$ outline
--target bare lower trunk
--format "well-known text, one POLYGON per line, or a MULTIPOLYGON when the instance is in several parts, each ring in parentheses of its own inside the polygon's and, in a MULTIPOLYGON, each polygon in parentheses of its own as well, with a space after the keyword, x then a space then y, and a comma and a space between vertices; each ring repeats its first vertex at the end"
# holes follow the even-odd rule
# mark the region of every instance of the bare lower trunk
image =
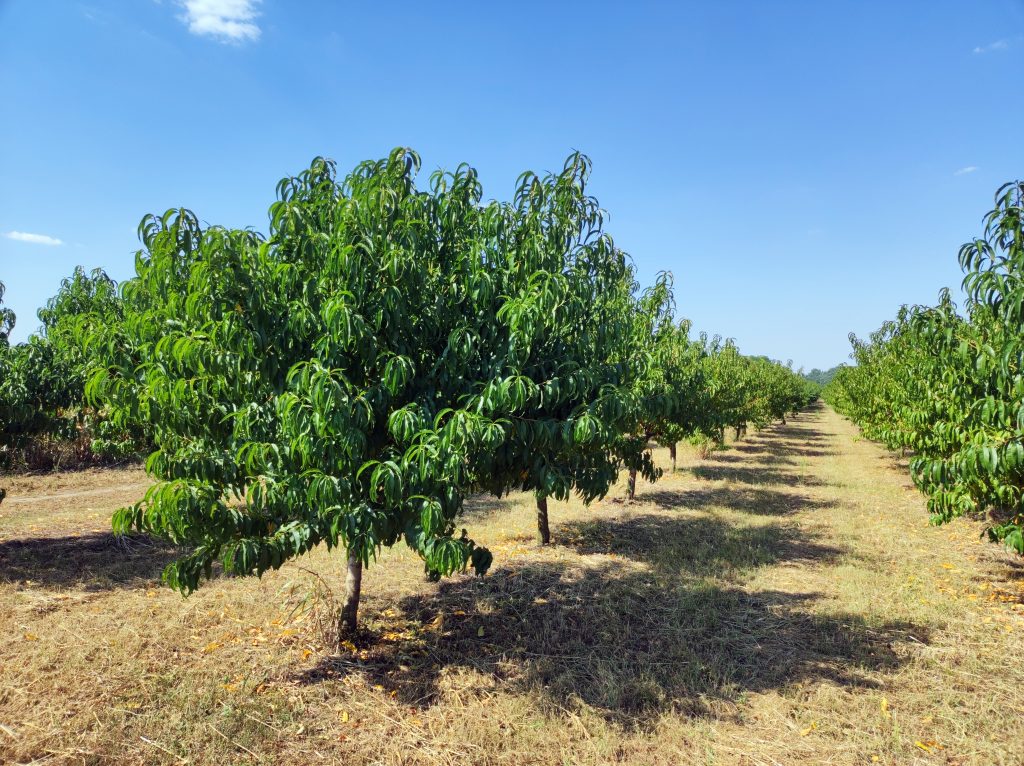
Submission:
POLYGON ((669 445, 669 452, 672 464, 672 471, 675 472, 677 467, 677 445, 674 441, 673 443, 669 445))
POLYGON ((630 469, 627 484, 627 500, 635 500, 637 469, 630 469))
POLYGON ((340 634, 344 636, 353 634, 357 628, 357 616, 361 589, 362 567, 362 560, 350 551, 348 555, 344 598, 340 618, 340 634))
POLYGON ((781 424, 785 426, 786 424, 787 426, 787 420, 785 416, 783 414, 781 424))
POLYGON ((537 513, 537 536, 539 544, 545 545, 550 543, 550 531, 548 513, 547 497, 538 495, 536 499, 537 513))

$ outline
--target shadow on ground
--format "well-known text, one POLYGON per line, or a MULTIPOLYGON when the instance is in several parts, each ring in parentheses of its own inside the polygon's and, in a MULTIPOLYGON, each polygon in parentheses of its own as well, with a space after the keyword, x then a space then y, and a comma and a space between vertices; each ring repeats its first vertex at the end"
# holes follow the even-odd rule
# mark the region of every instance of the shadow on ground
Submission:
POLYGON ((756 486, 726 487, 713 485, 694 488, 672 489, 654 489, 637 495, 636 505, 652 504, 666 510, 701 509, 724 508, 760 516, 786 516, 805 510, 833 507, 835 502, 818 500, 805 495, 760 488, 756 486))
POLYGON ((299 683, 316 683, 358 673, 383 686, 408 705, 431 706, 456 687, 463 693, 493 694, 495 687, 539 699, 556 716, 571 708, 588 707, 629 727, 649 727, 667 710, 690 715, 721 715, 721 704, 734 702, 746 692, 780 689, 807 681, 824 679, 849 687, 877 688, 869 674, 901 664, 901 645, 929 640, 923 627, 899 621, 868 623, 859 614, 813 614, 809 609, 818 597, 812 593, 756 592, 700 581, 670 581, 626 563, 602 563, 590 568, 545 562, 500 568, 483 578, 461 577, 441 583, 434 592, 406 598, 401 604, 408 638, 369 637, 368 649, 358 661, 351 655, 327 658, 298 677, 299 683))
POLYGON ((129 586, 158 579, 164 566, 181 553, 180 549, 142 535, 118 536, 111 533, 92 533, 78 536, 44 537, 10 540, 0 543, 0 582, 31 582, 45 586, 82 587, 88 590, 101 590, 129 586))
POLYGON ((689 468, 693 475, 707 481, 731 481, 753 485, 828 486, 830 483, 799 469, 799 460, 837 455, 837 451, 831 448, 832 439, 817 430, 812 413, 784 425, 773 426, 731 446, 732 454, 712 454, 708 459, 689 468))
POLYGON ((736 526, 714 517, 702 516, 674 518, 663 515, 647 514, 624 519, 583 521, 559 525, 556 536, 559 545, 570 547, 580 554, 612 554, 651 565, 657 573, 669 576, 700 576, 728 578, 753 568, 786 561, 790 563, 833 562, 845 554, 842 549, 809 538, 808 533, 796 525, 777 522, 747 526, 736 526))
MULTIPOLYGON (((823 448, 823 446, 809 446, 799 441, 786 442, 782 441, 769 441, 738 444, 734 446, 737 451, 748 456, 761 456, 774 459, 785 457, 800 457, 804 458, 834 456, 839 454, 837 450, 823 448)), ((784 461, 779 459, 778 462, 794 463, 793 460, 784 461)))
MULTIPOLYGON (((356 674, 387 689, 406 704, 427 707, 455 695, 521 694, 540 701, 551 716, 586 707, 627 727, 650 728, 668 711, 697 716, 720 716, 746 693, 785 689, 801 683, 825 680, 848 687, 877 688, 872 674, 897 667, 929 638, 926 626, 843 612, 822 612, 819 594, 747 590, 732 583, 734 576, 763 565, 820 563, 848 555, 843 549, 817 539, 785 517, 796 511, 828 505, 802 494, 761 487, 702 487, 649 492, 618 515, 559 525, 551 558, 541 561, 519 560, 497 567, 482 579, 460 575, 400 601, 398 614, 361 635, 362 652, 326 658, 294 679, 308 685, 356 674), (751 514, 750 524, 731 524, 727 519, 691 511, 719 506, 751 514), (583 559, 558 553, 565 546, 583 554, 612 554, 583 559), (674 515, 661 509, 689 511, 674 515)), ((732 466, 732 476, 753 484, 810 484, 807 478, 768 466, 732 466)), ((805 420, 764 434, 765 443, 814 428, 805 420)))
POLYGON ((709 464, 693 466, 690 470, 695 477, 707 481, 728 481, 754 485, 811 486, 816 487, 831 486, 829 482, 818 477, 796 472, 780 470, 771 465, 729 466, 716 465, 709 462, 709 464))

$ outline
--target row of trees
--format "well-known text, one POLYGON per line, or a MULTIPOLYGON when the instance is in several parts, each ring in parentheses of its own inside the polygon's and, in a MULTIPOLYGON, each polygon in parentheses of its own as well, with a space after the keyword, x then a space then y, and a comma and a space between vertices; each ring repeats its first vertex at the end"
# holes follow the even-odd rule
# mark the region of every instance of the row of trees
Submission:
POLYGON ((816 387, 779 362, 742 356, 731 342, 691 336, 689 324, 676 319, 670 276, 641 291, 629 261, 604 230, 604 212, 586 190, 591 161, 579 153, 570 156, 559 174, 522 174, 511 202, 486 201, 473 168, 433 173, 426 191, 415 185, 420 158, 404 148, 338 179, 333 162, 318 158, 300 175, 280 181, 267 235, 201 224, 184 208, 142 219, 135 277, 119 287, 116 319, 78 319, 75 336, 87 373, 85 404, 115 432, 154 445, 145 467, 157 480, 141 502, 114 515, 116 531, 137 530, 170 538, 188 551, 165 570, 165 581, 187 594, 219 565, 225 572, 258 575, 321 544, 346 550, 348 567, 342 629, 355 628, 362 569, 384 548, 403 541, 422 557, 429 577, 489 568, 492 555, 456 526, 469 493, 527 491, 536 497, 539 541, 550 541, 548 499, 602 498, 625 468, 632 498, 638 475, 654 481, 661 471, 652 461, 651 439, 674 448, 679 439, 712 440, 784 417, 816 397, 816 387))
POLYGON ((124 432, 113 428, 99 410, 84 402, 84 390, 89 362, 83 341, 91 332, 119 324, 123 318, 122 303, 115 283, 100 269, 88 274, 78 267, 71 277, 63 281, 58 292, 38 314, 41 326, 26 343, 10 345, 9 335, 17 320, 12 310, 3 306, 4 285, 0 281, 0 467, 26 467, 31 468, 72 467, 129 457, 144 449, 145 441, 138 432, 124 432))
POLYGON ((903 307, 894 321, 888 322, 864 341, 851 336, 856 366, 842 368, 823 392, 827 401, 859 425, 867 437, 883 442, 889 448, 912 452, 911 471, 915 483, 927 495, 932 521, 939 524, 963 515, 988 517, 988 536, 1024 554, 1024 183, 1014 182, 997 190, 994 209, 985 216, 983 236, 961 247, 958 258, 964 271, 963 290, 967 298, 960 312, 945 289, 935 306, 903 307))

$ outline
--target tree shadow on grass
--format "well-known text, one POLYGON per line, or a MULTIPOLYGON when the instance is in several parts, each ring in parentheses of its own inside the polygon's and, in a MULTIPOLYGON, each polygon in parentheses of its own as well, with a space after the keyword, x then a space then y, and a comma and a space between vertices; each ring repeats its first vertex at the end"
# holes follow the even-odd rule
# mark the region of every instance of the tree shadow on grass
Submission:
POLYGON ((582 521, 559 525, 556 536, 559 544, 572 548, 580 554, 611 554, 649 565, 658 573, 669 576, 729 578, 747 570, 784 561, 793 564, 836 561, 846 553, 843 549, 816 541, 796 525, 777 522, 739 527, 709 516, 675 517, 657 514, 646 514, 623 519, 582 521))
POLYGON ((822 449, 796 443, 791 444, 776 442, 770 442, 762 444, 751 444, 735 446, 735 449, 747 456, 752 457, 763 456, 767 459, 776 460, 780 462, 793 463, 792 458, 828 457, 838 455, 839 451, 832 449, 822 449))
POLYGON ((588 567, 559 562, 536 562, 518 566, 503 566, 482 579, 465 576, 442 582, 432 592, 408 597, 399 604, 406 624, 398 639, 378 638, 362 654, 329 657, 296 679, 301 683, 316 683, 356 673, 383 687, 407 704, 426 707, 443 701, 449 692, 491 694, 495 687, 539 700, 551 715, 586 707, 627 727, 648 729, 665 712, 714 717, 747 692, 779 690, 807 681, 825 680, 848 687, 878 688, 870 673, 898 668, 911 643, 928 641, 924 627, 901 621, 868 621, 858 614, 815 614, 812 609, 817 593, 794 594, 770 590, 754 593, 697 579, 665 578, 629 562, 602 562, 588 567))
POLYGON ((158 579, 163 568, 184 551, 167 543, 142 535, 118 536, 111 533, 91 533, 78 536, 44 537, 8 540, 0 543, 0 582, 33 582, 44 586, 83 587, 87 590, 104 590, 130 586, 158 579))
POLYGON ((770 465, 736 466, 710 464, 694 466, 689 469, 696 478, 708 481, 729 481, 755 485, 812 486, 819 487, 830 486, 831 483, 816 476, 797 473, 792 473, 776 469, 770 465))
MULTIPOLYGON (((725 464, 730 465, 740 463, 747 465, 756 464, 758 454, 763 451, 759 449, 744 450, 740 447, 733 447, 729 449, 738 449, 745 454, 732 454, 714 453, 697 465, 704 465, 725 464)), ((795 465, 796 461, 790 458, 764 454, 764 464, 777 465, 795 465)), ((677 470, 686 470, 682 468, 677 470)))
POLYGON ((805 510, 835 507, 836 502, 818 500, 805 495, 760 488, 753 485, 737 487, 731 486, 704 485, 696 488, 676 489, 657 489, 637 495, 637 504, 649 503, 666 510, 725 508, 760 516, 786 516, 805 510))

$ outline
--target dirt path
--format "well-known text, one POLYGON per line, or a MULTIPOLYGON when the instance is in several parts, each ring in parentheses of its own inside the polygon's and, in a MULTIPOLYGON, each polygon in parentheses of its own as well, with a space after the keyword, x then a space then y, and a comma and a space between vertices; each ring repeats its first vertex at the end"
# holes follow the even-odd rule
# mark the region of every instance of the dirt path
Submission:
POLYGON ((638 502, 622 503, 622 488, 589 509, 576 502, 551 504, 554 544, 540 551, 533 542, 532 497, 474 498, 464 523, 473 537, 494 551, 495 565, 486 577, 457 576, 435 584, 424 582, 421 560, 402 547, 385 552, 364 578, 363 636, 337 653, 325 643, 307 599, 314 569, 335 589, 343 579, 341 556, 320 549, 261 580, 218 578, 186 600, 158 585, 159 572, 175 551, 143 540, 117 541, 104 530, 111 509, 141 493, 140 474, 126 471, 76 479, 58 478, 18 490, 19 504, 0 506, 0 608, 12 627, 0 635, 0 762, 111 763, 216 763, 545 764, 700 764, 706 766, 797 764, 962 764, 1018 766, 1024 762, 1024 623, 1021 562, 978 538, 979 525, 965 520, 941 529, 928 526, 923 500, 910 483, 905 467, 822 406, 701 460, 683 448, 679 470, 639 489, 638 502))
MULTIPOLYGON (((816 679, 787 689, 782 685, 750 701, 766 747, 748 755, 751 762, 863 762, 1016 764, 1024 763, 1024 669, 1015 661, 1024 646, 1024 571, 1018 558, 980 539, 981 525, 964 520, 943 528, 929 527, 923 498, 912 485, 906 463, 860 437, 854 426, 824 407, 818 407, 783 426, 776 426, 691 471, 712 491, 721 493, 722 507, 775 516, 775 531, 789 530, 789 537, 772 542, 774 560, 753 570, 743 589, 749 594, 786 594, 779 600, 806 604, 803 614, 818 626, 817 636, 799 636, 803 640, 826 642, 813 651, 795 644, 791 653, 814 666, 816 679), (778 734, 788 728, 802 735, 791 743, 778 734)), ((753 735, 748 721, 734 731, 738 738, 753 735)))
POLYGON ((32 494, 25 496, 14 496, 6 498, 4 502, 9 505, 31 504, 35 505, 52 501, 61 501, 65 502, 70 500, 115 494, 141 492, 153 483, 146 481, 134 483, 120 483, 107 487, 91 489, 73 490, 52 494, 44 494, 40 495, 32 494))

